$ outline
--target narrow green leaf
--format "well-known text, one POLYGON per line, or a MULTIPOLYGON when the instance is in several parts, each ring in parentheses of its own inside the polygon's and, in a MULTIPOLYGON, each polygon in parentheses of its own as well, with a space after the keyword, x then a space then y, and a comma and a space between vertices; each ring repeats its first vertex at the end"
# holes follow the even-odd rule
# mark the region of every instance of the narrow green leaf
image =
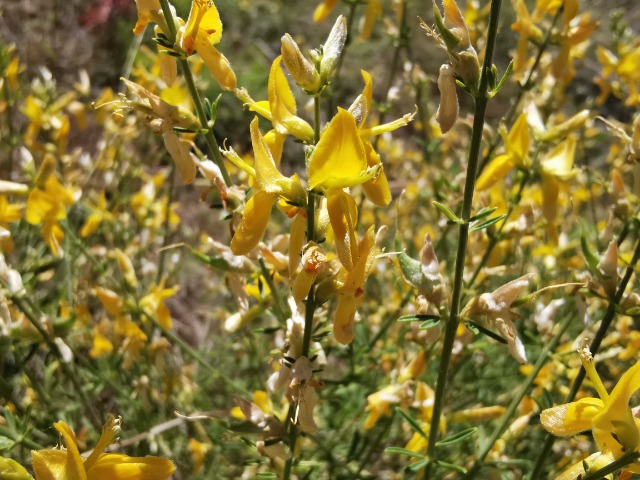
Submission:
POLYGON ((423 454, 421 454, 399 447, 388 447, 384 449, 385 453, 403 455, 415 458, 425 458, 423 454))
POLYGON ((453 222, 459 225, 464 223, 463 220, 458 217, 453 211, 443 204, 439 202, 435 201, 431 202, 448 218, 453 222))
POLYGON ((409 414, 397 406, 394 410, 396 413, 403 417, 403 418, 415 432, 422 436, 424 439, 429 440, 426 434, 419 425, 416 420, 409 415, 409 414))
POLYGON ((413 472, 418 471, 426 467, 431 461, 429 458, 424 458, 424 459, 409 465, 408 469, 413 472))
POLYGON ((408 322, 419 321, 440 320, 440 317, 436 315, 420 314, 414 314, 412 315, 405 315, 400 317, 397 321, 404 323, 408 322))
POLYGON ((478 231, 489 227, 506 218, 506 214, 504 214, 494 217, 493 217, 470 228, 470 230, 474 231, 478 231))
POLYGON ((600 258, 592 251, 587 242, 585 231, 583 227, 580 241, 581 249, 589 268, 594 271, 597 271, 597 266, 600 262, 600 258))
POLYGON ((440 324, 440 319, 438 318, 436 319, 429 319, 420 324, 419 329, 422 330, 427 330, 431 329, 435 327, 440 324))
POLYGON ((437 460, 436 463, 438 466, 444 469, 455 471, 459 473, 465 474, 467 471, 464 467, 457 465, 437 460))
POLYGON ((459 442, 476 433, 477 429, 476 427, 471 427, 439 441, 434 445, 437 447, 442 447, 452 445, 459 442))
POLYGON ((469 221, 472 222, 477 221, 483 218, 487 217, 497 210, 497 207, 484 207, 471 217, 469 221))
POLYGON ((498 335, 491 331, 481 326, 474 322, 468 321, 464 323, 471 331, 475 333, 476 331, 485 335, 501 343, 505 344, 509 343, 507 341, 498 335), (473 327, 471 329, 470 325, 473 327))
POLYGON ((504 73, 502 77, 495 88, 491 93, 491 97, 495 96, 496 94, 500 92, 504 85, 510 77, 511 74, 513 69, 513 60, 511 60, 504 73))

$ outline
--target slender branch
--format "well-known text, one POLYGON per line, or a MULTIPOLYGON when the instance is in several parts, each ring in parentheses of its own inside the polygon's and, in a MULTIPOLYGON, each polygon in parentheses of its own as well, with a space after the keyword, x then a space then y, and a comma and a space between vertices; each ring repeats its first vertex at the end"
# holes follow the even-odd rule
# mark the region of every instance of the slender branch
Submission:
MULTIPOLYGON (((479 94, 475 102, 473 129, 468 161, 461 218, 464 222, 459 228, 459 235, 450 312, 445 333, 436 388, 427 454, 430 458, 435 456, 435 444, 438 438, 440 419, 444 403, 444 396, 446 389, 448 370, 459 320, 460 303, 463 289, 463 277, 469 228, 468 221, 470 217, 484 123, 484 119, 487 102, 488 80, 488 73, 491 68, 500 12, 501 0, 492 0, 485 56, 480 79, 479 94)), ((425 470, 425 475, 429 474, 431 463, 425 470)))

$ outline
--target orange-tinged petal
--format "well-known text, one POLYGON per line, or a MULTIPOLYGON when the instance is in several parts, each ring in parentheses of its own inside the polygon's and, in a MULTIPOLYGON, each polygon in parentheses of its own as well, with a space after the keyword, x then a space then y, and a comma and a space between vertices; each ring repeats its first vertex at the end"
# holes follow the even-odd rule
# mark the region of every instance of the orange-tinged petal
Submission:
POLYGON ((515 165, 513 157, 508 154, 503 154, 493 159, 493 160, 485 169, 478 178, 476 184, 476 190, 481 191, 488 189, 494 185, 498 181, 507 175, 515 165))
POLYGON ((541 414, 540 420, 544 428, 549 432, 557 436, 570 436, 591 429, 593 425, 594 418, 603 410, 604 404, 600 399, 590 397, 581 399, 575 402, 560 405, 544 410, 541 414))
POLYGON ((277 198, 277 195, 259 190, 255 195, 248 200, 245 206, 242 219, 235 233, 231 242, 231 249, 235 255, 243 255, 248 253, 258 244, 266 229, 270 215, 271 209, 277 198))
POLYGON ((310 188, 313 189, 319 186, 326 188, 334 187, 338 188, 358 184, 357 179, 362 176, 366 168, 366 155, 363 143, 360 138, 354 117, 346 110, 338 107, 338 113, 331 121, 323 133, 309 161, 308 170, 310 188))

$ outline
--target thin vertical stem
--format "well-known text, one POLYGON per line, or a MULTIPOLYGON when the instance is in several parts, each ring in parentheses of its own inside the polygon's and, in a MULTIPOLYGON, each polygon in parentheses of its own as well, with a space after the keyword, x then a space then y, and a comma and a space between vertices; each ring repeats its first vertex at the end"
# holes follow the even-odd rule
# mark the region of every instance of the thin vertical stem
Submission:
MULTIPOLYGON (((430 458, 435 456, 435 444, 438 437, 440 420, 444 403, 444 395, 446 390, 447 376, 453 346, 459 322, 460 305, 463 287, 463 277, 469 228, 468 221, 470 217, 484 123, 484 119, 487 102, 488 80, 488 73, 491 68, 500 12, 501 0, 492 0, 485 56, 480 78, 479 93, 475 101, 473 129, 467 169, 461 218, 465 222, 460 225, 450 312, 445 332, 435 395, 427 454, 430 458)), ((431 463, 425 471, 425 475, 429 474, 431 463)))

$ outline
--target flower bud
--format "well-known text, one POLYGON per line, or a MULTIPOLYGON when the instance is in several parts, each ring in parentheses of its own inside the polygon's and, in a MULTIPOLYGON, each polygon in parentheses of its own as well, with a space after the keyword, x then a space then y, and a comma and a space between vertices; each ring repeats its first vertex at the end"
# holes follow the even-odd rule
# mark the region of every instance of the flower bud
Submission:
POLYGON ((322 59, 320 63, 320 73, 322 80, 326 83, 332 75, 337 65, 338 60, 344 48, 347 38, 347 24, 346 19, 342 14, 336 21, 323 47, 323 52, 322 59))
POLYGON ((440 104, 436 114, 436 119, 441 129, 442 133, 449 131, 455 123, 458 115, 458 105, 456 85, 454 68, 449 64, 443 64, 440 68, 437 85, 440 92, 440 104))
POLYGON ((285 34, 281 39, 281 50, 283 61, 291 76, 298 86, 311 93, 316 93, 320 87, 320 76, 315 68, 302 54, 297 44, 289 34, 285 34))

